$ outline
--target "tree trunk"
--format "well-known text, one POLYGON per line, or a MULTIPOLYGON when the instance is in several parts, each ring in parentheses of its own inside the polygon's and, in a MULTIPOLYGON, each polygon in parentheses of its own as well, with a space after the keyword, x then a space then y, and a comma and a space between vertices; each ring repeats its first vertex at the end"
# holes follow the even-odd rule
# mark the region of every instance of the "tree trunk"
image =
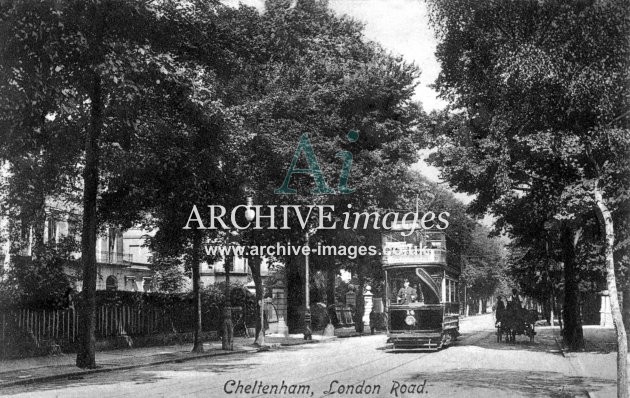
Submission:
POLYGON ((357 280, 358 284, 356 298, 356 303, 354 320, 355 326, 355 331, 359 333, 363 333, 364 329, 363 318, 365 306, 365 302, 363 294, 364 288, 364 273, 361 259, 359 259, 357 263, 357 280))
POLYGON ((91 122, 86 134, 85 147, 85 164, 83 172, 84 191, 83 196, 83 212, 81 240, 81 256, 83 268, 83 277, 82 298, 79 310, 79 327, 78 350, 76 360, 76 366, 83 368, 95 368, 95 349, 96 303, 95 296, 97 275, 96 252, 97 226, 96 210, 99 173, 99 153, 98 142, 103 123, 101 94, 101 78, 95 71, 92 77, 92 88, 90 93, 91 107, 91 122))
POLYGON ((544 317, 547 322, 550 326, 553 326, 553 309, 552 305, 551 298, 547 300, 544 300, 542 304, 542 308, 544 315, 544 317))
POLYGON ((201 294, 200 290, 201 286, 200 273, 200 263, 201 237, 201 233, 197 230, 193 230, 193 239, 192 250, 193 250, 191 262, 192 272, 193 294, 195 319, 194 326, 194 338, 192 352, 200 353, 204 351, 202 337, 202 315, 201 294))
POLYGON ((336 314, 335 307, 335 287, 337 271, 334 267, 334 260, 326 263, 326 304, 328 316, 330 321, 335 327, 339 327, 339 321, 336 314))
POLYGON ((302 333, 304 324, 302 317, 303 316, 300 310, 302 308, 304 299, 304 285, 302 276, 300 272, 300 260, 295 256, 289 256, 285 269, 287 292, 287 325, 290 333, 302 333))
POLYGON ((468 316, 469 314, 469 307, 467 293, 467 287, 468 286, 464 285, 464 297, 463 301, 464 301, 463 315, 468 316))
POLYGON ((327 307, 333 306, 335 303, 335 290, 336 276, 337 272, 332 261, 329 261, 325 263, 326 268, 325 273, 326 271, 326 303, 327 307))
POLYGON ((232 319, 232 313, 230 291, 230 275, 231 267, 226 258, 225 267, 226 282, 225 285, 225 306, 223 314, 222 337, 222 350, 233 351, 233 331, 234 331, 232 319))
POLYGON ((255 318, 256 322, 255 341, 260 345, 264 345, 264 330, 262 330, 262 325, 263 319, 261 318, 264 305, 263 301, 264 297, 264 292, 261 274, 261 266, 262 260, 260 256, 251 256, 249 259, 249 266, 251 270, 256 292, 257 309, 255 318))
POLYGON ((565 293, 563 311, 563 335, 565 343, 571 350, 577 350, 583 348, 584 344, 579 304, 579 288, 577 278, 577 271, 575 265, 575 232, 569 226, 564 225, 562 231, 562 248, 564 264, 565 293))
MULTIPOLYGON (((623 289, 622 313, 623 322, 627 338, 630 339, 630 287, 630 283, 626 282, 625 286, 623 289)), ((630 340, 629 339, 628 344, 630 344, 630 340)))
POLYGON ((612 216, 609 210, 603 200, 602 194, 597 187, 594 193, 597 206, 601 216, 601 221, 604 225, 606 243, 605 248, 605 255, 607 278, 607 284, 611 306, 611 312, 617 336, 617 397, 622 398, 628 398, 627 359, 627 338, 620 309, 614 265, 613 251, 614 245, 614 228, 612 216))
MULTIPOLYGON (((305 286, 304 289, 305 293, 304 322, 304 340, 312 340, 312 320, 310 306, 310 286, 311 288, 310 279, 310 256, 305 254, 304 259, 304 282, 305 286)), ((305 246, 309 248, 309 239, 310 235, 307 231, 305 234, 305 246)))

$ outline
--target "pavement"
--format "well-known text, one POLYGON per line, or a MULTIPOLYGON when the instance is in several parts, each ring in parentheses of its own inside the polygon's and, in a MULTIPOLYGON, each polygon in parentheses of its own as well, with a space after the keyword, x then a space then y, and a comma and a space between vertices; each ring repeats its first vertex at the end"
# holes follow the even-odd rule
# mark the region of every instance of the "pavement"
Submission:
POLYGON ((191 344, 185 345, 180 345, 123 349, 95 352, 97 368, 93 369, 80 369, 75 366, 76 354, 63 354, 51 356, 0 361, 0 389, 10 386, 43 382, 61 379, 80 379, 85 376, 91 374, 131 369, 139 367, 170 363, 174 363, 203 358, 257 350, 257 348, 236 343, 233 351, 225 351, 221 349, 220 343, 205 343, 203 353, 191 353, 191 344))
POLYGON ((603 327, 587 325, 583 327, 584 338, 585 342, 585 348, 580 351, 569 351, 561 343, 562 339, 558 328, 554 328, 554 334, 562 350, 565 357, 569 362, 573 369, 576 377, 589 377, 592 379, 602 381, 599 383, 594 383, 589 389, 589 396, 593 398, 610 397, 616 397, 616 362, 617 354, 616 333, 613 327, 603 327))
MULTIPOLYGON (((584 349, 580 351, 571 351, 564 346, 561 331, 559 327, 542 326, 536 327, 535 343, 531 346, 521 335, 519 341, 511 346, 502 343, 504 348, 509 348, 514 350, 535 348, 550 353, 559 353, 564 357, 569 367, 569 374, 578 379, 590 380, 585 388, 587 396, 594 398, 616 397, 616 333, 613 327, 603 327, 595 325, 584 325, 583 330, 585 345, 584 349)), ((460 331, 466 331, 468 324, 474 330, 478 328, 478 323, 483 323, 488 315, 481 315, 462 319, 460 323, 460 331)), ((495 344, 490 343, 489 347, 495 344)))
POLYGON ((319 343, 341 338, 369 335, 369 333, 358 334, 353 328, 337 328, 334 336, 324 336, 320 334, 314 333, 311 340, 303 340, 303 334, 292 334, 288 336, 269 334, 265 336, 265 345, 262 347, 253 345, 253 338, 238 337, 234 338, 234 349, 230 351, 222 350, 220 341, 204 343, 204 353, 191 353, 191 344, 149 347, 144 347, 99 351, 95 353, 97 369, 80 369, 75 366, 76 354, 72 353, 47 356, 5 360, 0 360, 0 389, 12 386, 44 382, 61 379, 79 379, 87 375, 172 363, 179 363, 204 358, 251 352, 264 351, 280 347, 319 343))

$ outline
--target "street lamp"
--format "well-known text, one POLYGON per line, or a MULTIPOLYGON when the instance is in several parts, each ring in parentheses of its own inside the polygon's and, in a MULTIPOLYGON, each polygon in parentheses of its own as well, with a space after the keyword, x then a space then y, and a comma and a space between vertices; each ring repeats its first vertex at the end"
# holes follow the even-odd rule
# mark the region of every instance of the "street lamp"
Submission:
MULTIPOLYGON (((261 298, 258 302, 260 310, 260 331, 254 343, 254 344, 262 347, 265 343, 264 338, 265 329, 264 331, 264 298, 261 298)), ((253 208, 253 200, 251 196, 247 196, 247 209, 245 212, 245 217, 248 222, 253 221, 256 215, 255 211, 253 208)), ((254 229, 252 229, 252 237, 254 237, 254 229)), ((261 264, 257 265, 260 267, 262 264, 262 258, 261 260, 261 264)), ((254 238, 254 243, 256 243, 255 240, 254 238)))
POLYGON ((254 220, 256 214, 254 209, 252 208, 253 206, 253 200, 251 196, 246 198, 247 203, 246 205, 247 207, 247 211, 246 209, 245 214, 246 220, 250 222, 254 220))

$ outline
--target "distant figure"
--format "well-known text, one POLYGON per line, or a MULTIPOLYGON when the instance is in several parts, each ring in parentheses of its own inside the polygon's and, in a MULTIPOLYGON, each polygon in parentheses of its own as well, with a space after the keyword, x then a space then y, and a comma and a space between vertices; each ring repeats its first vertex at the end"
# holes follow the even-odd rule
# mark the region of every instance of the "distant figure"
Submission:
POLYGON ((512 295, 508 303, 508 309, 511 311, 515 312, 520 310, 521 308, 521 304, 520 297, 519 297, 517 289, 512 289, 512 295))
POLYGON ((372 308, 372 310, 369 315, 370 327, 370 331, 372 335, 374 334, 376 326, 377 326, 377 318, 379 315, 372 308))
POLYGON ((64 306, 65 308, 74 310, 75 308, 73 295, 74 297, 74 291, 72 288, 68 288, 65 293, 64 296, 64 306))
POLYGON ((502 321, 505 314, 506 307, 505 307, 502 296, 497 296, 497 301, 495 310, 496 312, 495 314, 496 322, 500 322, 502 321))
POLYGON ((417 297, 417 292, 414 288, 409 285, 409 280, 405 278, 404 282, 404 286, 399 291, 397 296, 397 300, 399 304, 409 304, 416 301, 417 297))

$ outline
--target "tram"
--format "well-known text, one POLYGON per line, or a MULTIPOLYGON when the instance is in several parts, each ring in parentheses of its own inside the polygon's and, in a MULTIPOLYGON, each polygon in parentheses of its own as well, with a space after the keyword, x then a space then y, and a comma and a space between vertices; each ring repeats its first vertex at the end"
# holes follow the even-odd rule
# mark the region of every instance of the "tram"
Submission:
POLYGON ((446 240, 444 232, 430 232, 422 229, 414 230, 410 224, 400 223, 382 234, 382 264, 385 275, 385 310, 387 314, 387 326, 388 342, 394 350, 406 350, 413 349, 436 350, 448 345, 459 336, 459 313, 458 290, 459 270, 449 265, 447 261, 446 240))

